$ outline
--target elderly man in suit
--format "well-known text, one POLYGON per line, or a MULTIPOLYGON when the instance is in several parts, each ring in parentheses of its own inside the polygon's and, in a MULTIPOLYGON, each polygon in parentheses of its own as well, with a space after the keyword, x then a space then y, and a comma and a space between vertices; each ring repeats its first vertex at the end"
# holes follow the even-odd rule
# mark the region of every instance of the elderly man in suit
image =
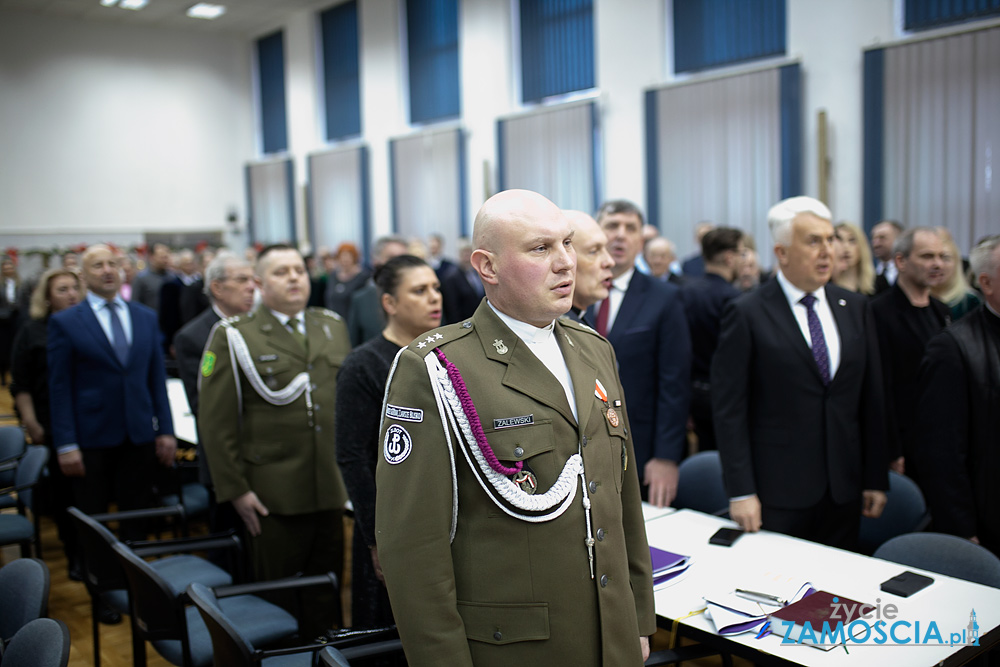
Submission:
POLYGON ((157 459, 164 466, 172 466, 176 447, 167 395, 156 313, 141 304, 122 300, 118 293, 122 279, 112 250, 103 244, 89 247, 82 257, 82 275, 89 291, 84 302, 51 316, 48 337, 48 357, 53 441, 62 473, 75 479, 74 490, 77 506, 86 513, 105 512, 113 498, 121 510, 141 508, 153 505, 150 480, 157 459))
POLYGON ((877 518, 885 505, 888 483, 881 370, 876 332, 867 298, 829 283, 833 261, 832 247, 834 235, 830 211, 822 202, 808 197, 796 197, 779 202, 767 214, 779 270, 775 279, 730 303, 724 315, 718 347, 711 368, 714 424, 733 518, 745 531, 767 529, 842 548, 856 547, 861 514, 877 518))
MULTIPOLYGON (((351 347, 342 318, 331 311, 307 307, 311 284, 300 252, 288 246, 278 245, 263 249, 258 257, 255 278, 261 293, 261 305, 253 314, 220 320, 210 336, 200 367, 199 427, 218 501, 231 502, 250 535, 250 554, 257 579, 270 580, 301 573, 318 575, 331 570, 341 577, 343 566, 343 508, 348 497, 335 460, 334 413, 337 371, 351 347)), ((313 592, 304 598, 300 625, 303 636, 315 636, 339 622, 331 595, 313 592)))
POLYGON ((668 506, 676 495, 679 463, 685 453, 691 386, 690 382, 691 344, 680 291, 676 286, 653 278, 636 270, 635 261, 642 248, 643 215, 633 203, 623 200, 605 202, 598 212, 597 221, 607 236, 608 248, 615 263, 610 295, 587 312, 597 331, 608 338, 618 355, 620 376, 629 403, 637 457, 636 467, 643 485, 644 497, 657 506, 668 506))
POLYGON ((590 329, 559 317, 571 307, 576 262, 571 224, 556 206, 537 193, 514 190, 497 194, 485 203, 475 219, 473 263, 485 284, 487 299, 470 319, 432 332, 400 351, 390 375, 381 434, 377 481, 376 536, 383 573, 410 667, 515 665, 640 666, 648 652, 647 636, 655 630, 650 567, 629 425, 611 346, 590 329))
POLYGON ((590 215, 581 211, 567 210, 563 212, 570 222, 574 232, 573 243, 577 259, 577 268, 572 307, 566 316, 592 327, 593 323, 587 319, 586 312, 589 307, 598 302, 607 298, 613 278, 612 269, 615 263, 607 249, 607 238, 602 229, 590 215))

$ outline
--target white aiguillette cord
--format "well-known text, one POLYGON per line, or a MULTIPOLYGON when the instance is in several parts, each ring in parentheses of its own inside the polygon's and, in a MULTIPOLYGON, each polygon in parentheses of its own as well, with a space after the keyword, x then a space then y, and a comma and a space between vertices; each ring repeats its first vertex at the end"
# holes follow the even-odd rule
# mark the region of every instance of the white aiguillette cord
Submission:
MULTIPOLYGON (((579 477, 582 489, 582 503, 585 510, 587 536, 585 541, 588 551, 592 580, 594 576, 594 545, 589 498, 582 456, 580 451, 569 457, 555 483, 543 494, 528 494, 504 474, 493 469, 475 436, 458 391, 468 394, 457 368, 453 371, 457 377, 453 378, 438 358, 439 348, 424 357, 435 398, 441 417, 449 450, 454 457, 449 424, 466 444, 462 451, 476 479, 495 505, 508 515, 521 520, 535 523, 553 520, 566 511, 576 495, 575 477, 579 477), (542 514, 522 514, 512 510, 499 501, 487 486, 487 482, 505 501, 519 510, 542 514)), ((453 541, 457 514, 457 479, 453 461, 452 464, 454 499, 452 537, 453 541)), ((441 352, 439 356, 454 368, 441 352)))
MULTIPOLYGON (((238 365, 243 371, 252 388, 267 402, 276 406, 286 406, 294 401, 305 392, 307 411, 311 417, 313 408, 311 397, 311 386, 310 375, 306 372, 299 373, 281 390, 271 390, 262 379, 254 364, 252 355, 242 334, 232 324, 224 323, 230 350, 231 358, 234 368, 238 365)), ((234 373, 238 398, 238 402, 242 405, 242 398, 238 373, 234 373)))

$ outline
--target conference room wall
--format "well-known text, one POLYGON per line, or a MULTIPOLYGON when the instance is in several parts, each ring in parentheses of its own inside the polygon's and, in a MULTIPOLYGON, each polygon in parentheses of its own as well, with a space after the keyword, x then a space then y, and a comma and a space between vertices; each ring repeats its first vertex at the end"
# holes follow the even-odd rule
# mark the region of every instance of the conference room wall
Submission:
POLYGON ((242 164, 254 154, 250 45, 246 38, 52 17, 7 10, 0 15, 0 247, 54 247, 101 239, 127 244, 141 240, 141 233, 224 229, 228 211, 246 218, 242 164))

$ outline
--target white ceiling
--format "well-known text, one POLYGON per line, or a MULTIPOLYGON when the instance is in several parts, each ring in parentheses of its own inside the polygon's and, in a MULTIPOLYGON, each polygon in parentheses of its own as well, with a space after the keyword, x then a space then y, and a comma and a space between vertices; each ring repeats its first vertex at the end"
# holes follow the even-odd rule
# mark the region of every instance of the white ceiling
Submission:
POLYGON ((186 10, 200 0, 150 0, 143 10, 132 10, 102 6, 98 0, 0 0, 0 10, 7 9, 30 12, 43 15, 66 18, 112 22, 124 25, 147 26, 235 34, 254 35, 279 25, 288 15, 304 9, 319 10, 338 4, 339 0, 205 0, 226 6, 226 13, 215 20, 194 19, 186 16, 186 10))

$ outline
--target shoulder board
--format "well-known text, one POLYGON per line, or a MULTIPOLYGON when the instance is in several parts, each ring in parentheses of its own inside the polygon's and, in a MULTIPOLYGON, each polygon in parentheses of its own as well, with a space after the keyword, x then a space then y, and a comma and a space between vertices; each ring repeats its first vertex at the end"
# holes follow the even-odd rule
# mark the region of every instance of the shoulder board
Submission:
POLYGON ((564 326, 570 329, 588 333, 592 335, 600 337, 600 335, 593 329, 587 325, 570 317, 562 317, 559 321, 564 326))
POLYGON ((449 325, 433 330, 411 342, 407 348, 422 356, 426 356, 436 348, 464 337, 473 331, 473 324, 470 319, 465 321, 449 325))
POLYGON ((333 311, 325 308, 311 307, 307 310, 312 313, 325 316, 339 321, 343 319, 340 315, 333 311))

